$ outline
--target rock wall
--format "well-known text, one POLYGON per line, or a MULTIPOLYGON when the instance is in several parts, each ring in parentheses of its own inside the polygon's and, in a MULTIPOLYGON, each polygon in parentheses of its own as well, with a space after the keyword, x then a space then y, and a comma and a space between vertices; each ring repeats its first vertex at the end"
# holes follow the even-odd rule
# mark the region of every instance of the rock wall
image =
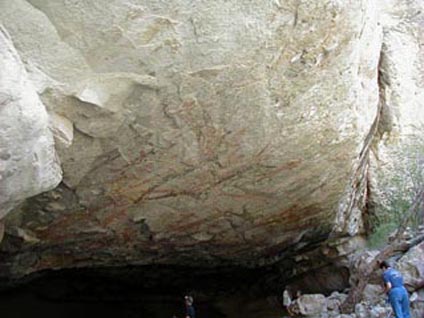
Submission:
MULTIPOLYGON (((398 12, 388 12, 382 3, 363 0, 347 1, 223 1, 156 1, 152 0, 78 1, 17 0, 12 2, 0 1, 0 18, 25 64, 30 79, 50 115, 64 180, 57 189, 27 201, 5 220, 10 235, 18 240, 3 248, 17 275, 27 271, 73 266, 163 263, 188 264, 249 264, 253 266, 313 248, 330 236, 358 235, 364 231, 362 214, 366 208, 370 146, 380 127, 382 114, 392 103, 382 102, 382 94, 388 95, 387 85, 383 88, 380 73, 402 62, 388 47, 399 38, 417 48, 410 54, 420 66, 417 26, 421 26, 422 14, 418 12, 421 2, 403 2, 398 12), (399 35, 398 25, 409 25, 399 35), (382 51, 387 62, 382 70, 382 51)), ((398 78, 410 77, 417 93, 421 82, 403 67, 398 78)), ((394 95, 399 86, 393 82, 390 88, 394 95)))
MULTIPOLYGON (((49 127, 49 119, 45 108, 36 92, 34 85, 30 80, 18 53, 14 47, 11 39, 5 29, 0 25, 0 162, 0 220, 23 199, 54 188, 61 180, 61 170, 54 146, 53 137, 49 127)), ((0 241, 3 236, 3 225, 2 227, 0 241)))

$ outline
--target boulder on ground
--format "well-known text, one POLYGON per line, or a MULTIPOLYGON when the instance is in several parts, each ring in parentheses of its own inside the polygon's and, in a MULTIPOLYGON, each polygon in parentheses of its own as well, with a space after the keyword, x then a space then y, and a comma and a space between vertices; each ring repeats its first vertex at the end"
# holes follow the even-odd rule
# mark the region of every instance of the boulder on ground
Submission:
POLYGON ((296 301, 298 305, 299 311, 300 314, 306 316, 312 316, 320 314, 327 311, 327 300, 324 295, 320 294, 306 294, 308 295, 303 295, 299 297, 296 301))
POLYGON ((364 300, 369 302, 372 303, 377 303, 381 300, 382 296, 381 294, 383 290, 381 285, 373 284, 368 284, 365 288, 364 290, 363 297, 364 300))
POLYGON ((424 241, 409 250, 398 262, 396 268, 403 274, 406 286, 409 291, 413 291, 419 288, 423 288, 424 272, 424 241))

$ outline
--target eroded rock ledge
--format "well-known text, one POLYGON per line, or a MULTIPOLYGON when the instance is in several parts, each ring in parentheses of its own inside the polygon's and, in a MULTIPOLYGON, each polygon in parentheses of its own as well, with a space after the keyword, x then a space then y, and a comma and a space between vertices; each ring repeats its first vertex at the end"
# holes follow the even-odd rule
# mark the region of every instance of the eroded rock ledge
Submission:
MULTIPOLYGON (((17 52, 17 65, 10 70, 28 78, 50 116, 56 151, 63 171, 62 183, 55 189, 25 201, 5 218, 6 236, 1 246, 3 275, 16 278, 39 270, 77 267, 161 264, 212 266, 236 265, 256 267, 285 260, 281 267, 288 277, 301 274, 292 265, 305 271, 312 269, 309 254, 319 256, 319 267, 335 259, 343 264, 344 254, 357 248, 364 230, 364 214, 370 194, 370 144, 375 137, 423 119, 419 108, 422 62, 421 49, 422 5, 420 1, 395 1, 391 4, 361 0, 344 3, 337 1, 188 1, 65 1, 17 0, 0 3, 0 18, 17 52), (397 41, 401 41, 406 58, 400 59, 397 41), (407 95, 402 84, 408 83, 407 95)), ((60 170, 56 162, 47 166, 55 172, 41 172, 37 175, 52 182, 42 185, 34 175, 28 180, 41 186, 26 191, 3 177, 0 188, 13 192, 13 203, 54 186, 60 170)), ((51 143, 33 144, 36 150, 54 154, 51 143)), ((27 160, 19 169, 31 176, 27 160)), ((0 138, 8 137, 1 123, 0 138)), ((18 149, 16 145, 6 144, 7 148, 18 149)), ((10 209, 4 204, 3 214, 10 209)))

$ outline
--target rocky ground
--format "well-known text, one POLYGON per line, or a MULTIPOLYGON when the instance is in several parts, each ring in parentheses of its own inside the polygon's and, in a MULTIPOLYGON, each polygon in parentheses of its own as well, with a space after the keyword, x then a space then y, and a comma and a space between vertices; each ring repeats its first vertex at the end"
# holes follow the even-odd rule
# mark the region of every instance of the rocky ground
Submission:
MULTIPOLYGON (((387 300, 387 296, 384 295, 381 280, 381 270, 376 270, 375 274, 371 277, 368 284, 365 289, 362 302, 356 304, 354 313, 346 314, 341 313, 340 307, 347 297, 348 289, 344 292, 334 292, 327 297, 322 294, 304 294, 289 303, 285 300, 291 316, 315 318, 384 318, 393 316, 391 307, 387 300)), ((405 254, 396 256, 391 259, 391 265, 396 268, 404 275, 405 285, 410 293, 411 311, 412 317, 422 317, 424 314, 424 243, 422 242, 408 250, 405 254)), ((369 251, 358 253, 357 258, 352 264, 363 268, 369 264, 379 251, 369 251)), ((411 237, 420 233, 411 233, 411 237)), ((351 281, 355 281, 355 277, 351 277, 351 281)))

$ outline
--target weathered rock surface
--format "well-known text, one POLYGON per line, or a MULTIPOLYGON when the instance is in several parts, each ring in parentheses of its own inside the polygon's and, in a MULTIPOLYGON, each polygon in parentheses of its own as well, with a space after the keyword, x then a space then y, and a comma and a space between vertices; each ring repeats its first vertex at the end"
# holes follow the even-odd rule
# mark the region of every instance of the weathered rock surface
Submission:
MULTIPOLYGON (((37 94, 33 83, 29 80, 27 72, 6 30, 0 26, 0 220, 4 217, 7 213, 21 201, 29 197, 51 189, 58 185, 61 179, 61 170, 54 146, 53 136, 49 128, 49 121, 47 113, 37 94)), ((3 222, 1 224, 0 242, 3 235, 3 222)))
POLYGON ((299 314, 303 316, 309 317, 313 317, 325 313, 327 308, 327 301, 324 295, 318 294, 306 294, 308 295, 303 295, 299 297, 296 301, 298 308, 299 314))
POLYGON ((424 243, 421 243, 415 246, 398 261, 398 268, 404 275, 405 283, 409 290, 413 291, 423 282, 424 278, 424 243))
MULTIPOLYGON (((419 28, 422 24, 421 1, 401 1, 396 12, 387 11, 383 1, 247 1, 152 1, 148 0, 80 1, 0 0, 0 18, 25 64, 29 77, 50 115, 58 153, 63 171, 63 182, 57 189, 32 199, 9 215, 6 221, 9 237, 2 249, 8 262, 3 273, 17 276, 40 269, 79 266, 161 263, 186 264, 227 264, 260 265, 313 248, 330 236, 358 235, 362 233, 368 192, 368 156, 371 142, 381 128, 390 129, 390 123, 381 120, 382 112, 389 113, 393 104, 399 111, 398 126, 421 120, 424 115, 416 103, 413 111, 402 111, 409 100, 405 94, 395 100, 408 77, 409 94, 422 97, 419 87, 423 80, 407 70, 422 68, 419 28), (409 60, 403 60, 394 48, 398 39, 407 44, 409 60), (384 75, 384 83, 379 80, 379 72, 384 75)), ((36 194, 20 190, 19 185, 6 187, 15 193, 14 200, 36 194)))

